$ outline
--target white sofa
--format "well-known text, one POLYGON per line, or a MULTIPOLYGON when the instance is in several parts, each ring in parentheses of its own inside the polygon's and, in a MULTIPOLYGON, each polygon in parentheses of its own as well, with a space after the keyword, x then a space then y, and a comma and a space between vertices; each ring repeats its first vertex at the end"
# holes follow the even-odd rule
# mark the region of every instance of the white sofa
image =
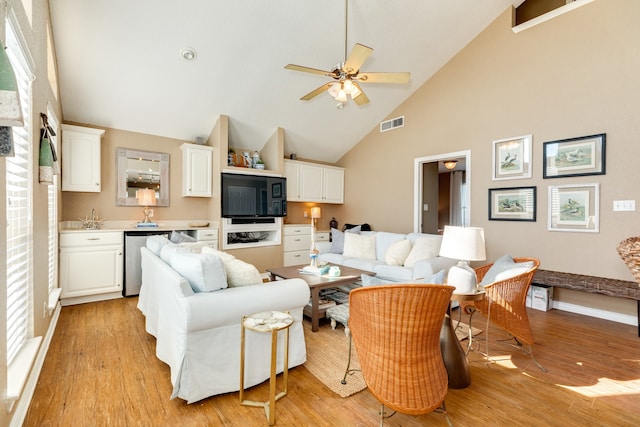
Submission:
POLYGON ((376 277, 398 282, 428 278, 442 270, 448 271, 458 261, 438 255, 442 238, 441 235, 414 233, 407 234, 378 231, 346 232, 341 236, 337 230, 332 230, 334 244, 327 242, 318 242, 317 247, 320 252, 318 259, 323 262, 351 267, 376 273, 376 277), (342 252, 336 246, 335 242, 344 238, 344 246, 342 252))
MULTIPOLYGON (((306 349, 302 324, 303 310, 310 297, 309 287, 302 279, 295 279, 228 288, 211 292, 194 292, 190 283, 167 263, 147 247, 142 247, 141 252, 142 278, 138 307, 145 316, 146 331, 156 337, 156 356, 170 366, 173 391, 171 398, 178 397, 192 403, 213 395, 239 390, 241 316, 270 310, 289 311, 296 321, 290 328, 289 368, 306 362, 306 349)), ((246 339, 245 388, 258 384, 270 378, 270 334, 247 331, 246 339)), ((278 337, 278 372, 283 372, 283 355, 285 334, 281 332, 278 337)))

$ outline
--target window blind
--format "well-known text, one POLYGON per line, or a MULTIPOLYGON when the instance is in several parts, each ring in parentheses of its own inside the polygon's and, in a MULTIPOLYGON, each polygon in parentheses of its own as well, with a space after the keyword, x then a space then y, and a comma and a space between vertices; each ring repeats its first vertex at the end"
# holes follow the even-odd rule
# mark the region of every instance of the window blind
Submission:
POLYGON ((31 73, 22 66, 26 61, 21 50, 15 48, 17 38, 11 26, 7 21, 7 53, 16 75, 24 122, 24 127, 13 127, 14 156, 6 159, 7 229, 7 364, 11 363, 26 341, 30 330, 30 315, 32 311, 30 294, 32 279, 32 168, 31 135, 32 131, 31 114, 31 73))
MULTIPOLYGON (((57 230, 58 217, 57 213, 58 209, 58 190, 59 176, 54 174, 52 184, 48 185, 48 291, 51 296, 53 289, 58 287, 57 275, 58 269, 57 259, 58 247, 58 228, 57 230)), ((49 108, 47 112, 49 126, 53 129, 58 136, 58 124, 52 111, 49 108)), ((57 136, 50 135, 50 140, 58 153, 57 136)))

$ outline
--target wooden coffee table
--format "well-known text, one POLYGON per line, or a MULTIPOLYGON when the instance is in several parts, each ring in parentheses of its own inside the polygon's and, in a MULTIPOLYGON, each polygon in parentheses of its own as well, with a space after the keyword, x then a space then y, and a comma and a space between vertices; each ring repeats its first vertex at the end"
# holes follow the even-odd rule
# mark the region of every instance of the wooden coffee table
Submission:
POLYGON ((363 273, 372 276, 376 273, 343 266, 339 266, 341 271, 341 276, 335 277, 331 277, 300 273, 300 270, 307 265, 292 266, 275 268, 269 268, 266 270, 270 273, 272 281, 278 278, 286 279, 299 278, 305 280, 309 285, 311 293, 311 313, 312 331, 317 332, 319 324, 319 295, 321 289, 336 287, 340 285, 353 283, 359 280, 363 273))

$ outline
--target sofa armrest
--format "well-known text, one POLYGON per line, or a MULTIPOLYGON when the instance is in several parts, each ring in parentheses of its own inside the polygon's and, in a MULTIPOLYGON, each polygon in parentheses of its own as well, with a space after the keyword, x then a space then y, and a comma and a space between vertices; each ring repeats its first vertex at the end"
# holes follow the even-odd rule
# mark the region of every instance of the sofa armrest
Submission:
POLYGON ((231 288, 209 293, 197 293, 191 296, 180 299, 179 303, 185 305, 186 321, 185 330, 191 332, 239 324, 243 316, 265 311, 289 311, 300 310, 309 302, 310 292, 308 284, 303 279, 288 279, 247 286, 231 288))

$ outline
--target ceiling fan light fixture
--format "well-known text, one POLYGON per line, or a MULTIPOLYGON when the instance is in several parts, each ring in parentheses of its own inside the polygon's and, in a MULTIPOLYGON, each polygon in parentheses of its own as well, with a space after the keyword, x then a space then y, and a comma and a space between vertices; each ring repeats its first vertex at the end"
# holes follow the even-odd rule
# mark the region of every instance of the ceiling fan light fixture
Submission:
POLYGON ((341 87, 340 83, 333 83, 329 85, 328 89, 328 93, 334 98, 336 98, 338 95, 341 88, 341 87))
POLYGON ((341 102, 345 102, 348 100, 347 97, 347 93, 342 89, 341 88, 338 94, 335 98, 335 100, 341 102))

